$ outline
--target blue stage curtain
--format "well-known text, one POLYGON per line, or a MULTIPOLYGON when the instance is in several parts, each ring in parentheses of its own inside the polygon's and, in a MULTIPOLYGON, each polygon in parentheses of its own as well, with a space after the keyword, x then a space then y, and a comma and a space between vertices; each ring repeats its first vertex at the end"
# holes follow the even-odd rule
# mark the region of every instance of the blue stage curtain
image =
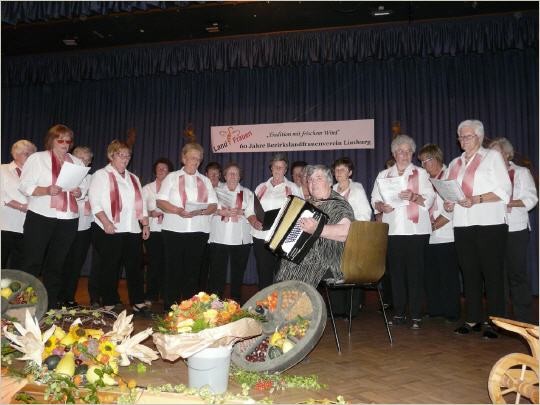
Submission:
MULTIPOLYGON (((487 137, 506 136, 514 144, 518 158, 528 158, 533 164, 533 175, 538 176, 538 51, 536 32, 528 39, 519 36, 526 28, 517 29, 512 19, 507 19, 507 24, 492 32, 493 40, 485 42, 481 52, 442 52, 454 48, 440 39, 439 48, 444 56, 434 57, 428 52, 419 51, 411 57, 369 58, 350 57, 345 61, 331 59, 321 63, 314 63, 324 52, 311 55, 315 59, 307 60, 303 49, 303 63, 284 63, 291 60, 284 55, 283 64, 271 63, 266 67, 238 67, 232 58, 223 54, 225 39, 201 44, 202 49, 216 48, 200 60, 183 61, 194 69, 178 69, 178 59, 148 61, 158 47, 144 47, 104 52, 103 59, 97 51, 66 55, 42 55, 31 57, 3 58, 2 137, 2 161, 8 162, 10 145, 19 138, 29 138, 41 148, 46 130, 55 123, 64 123, 74 130, 76 144, 90 146, 95 152, 94 167, 99 168, 106 164, 105 148, 113 138, 125 138, 128 128, 136 128, 138 137, 130 167, 144 183, 151 180, 151 164, 158 156, 166 156, 178 164, 178 154, 184 143, 183 130, 191 123, 206 152, 204 164, 212 160, 225 164, 234 159, 244 168, 243 184, 253 189, 270 176, 268 164, 271 153, 213 154, 210 145, 210 126, 215 125, 359 119, 375 118, 375 150, 363 150, 290 152, 289 159, 330 165, 335 159, 344 155, 351 157, 356 165, 354 180, 361 182, 370 195, 376 175, 390 156, 391 121, 400 120, 403 132, 415 138, 418 148, 429 142, 438 143, 443 150, 447 162, 460 153, 456 140, 458 122, 473 117, 484 122, 487 137), (123 63, 115 64, 114 51, 122 55, 131 51, 131 67, 123 63), (221 68, 200 70, 194 67, 209 66, 216 55, 222 56, 221 68), (511 45, 503 49, 487 46, 494 43, 511 45), (135 65, 142 69, 134 74, 135 65), (140 66, 150 64, 147 71, 140 66)), ((538 207, 530 214, 533 227, 529 256, 531 279, 537 295, 538 291, 538 207)), ((319 42, 310 49, 326 48, 326 33, 318 32, 319 42)), ((466 31, 488 24, 486 19, 468 27, 463 20, 458 23, 466 31)), ((280 49, 276 43, 267 60, 278 61, 280 49)), ((399 38, 400 43, 414 43, 416 30, 411 37, 399 38)), ((352 36, 349 43, 349 52, 356 44, 352 36)), ((441 23, 440 32, 446 27, 455 23, 441 23)), ((302 34, 292 34, 295 42, 302 34)), ((284 41, 284 51, 292 48, 284 41)), ((314 33, 306 33, 316 42, 314 33)))

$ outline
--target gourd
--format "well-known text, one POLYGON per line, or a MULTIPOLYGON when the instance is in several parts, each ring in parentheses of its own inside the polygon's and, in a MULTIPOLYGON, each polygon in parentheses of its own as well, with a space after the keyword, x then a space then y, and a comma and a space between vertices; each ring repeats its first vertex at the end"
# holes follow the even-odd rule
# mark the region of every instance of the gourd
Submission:
POLYGON ((278 347, 274 346, 271 346, 268 351, 268 356, 270 359, 274 359, 280 356, 281 356, 282 352, 281 351, 278 347))

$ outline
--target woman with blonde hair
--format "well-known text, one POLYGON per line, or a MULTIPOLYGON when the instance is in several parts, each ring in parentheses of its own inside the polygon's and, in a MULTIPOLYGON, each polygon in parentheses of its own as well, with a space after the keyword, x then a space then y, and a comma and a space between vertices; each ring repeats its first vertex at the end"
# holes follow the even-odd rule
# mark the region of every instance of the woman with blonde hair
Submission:
POLYGON ((131 155, 131 148, 123 141, 113 140, 107 149, 107 155, 110 163, 93 174, 89 194, 90 202, 95 221, 92 225, 93 243, 99 255, 101 265, 99 273, 101 296, 105 308, 109 310, 121 310, 118 300, 117 290, 119 277, 119 270, 124 264, 127 278, 129 300, 134 314, 147 317, 151 315, 150 308, 144 303, 144 281, 142 263, 142 241, 148 239, 150 232, 146 203, 142 195, 142 188, 138 177, 127 170, 131 155))

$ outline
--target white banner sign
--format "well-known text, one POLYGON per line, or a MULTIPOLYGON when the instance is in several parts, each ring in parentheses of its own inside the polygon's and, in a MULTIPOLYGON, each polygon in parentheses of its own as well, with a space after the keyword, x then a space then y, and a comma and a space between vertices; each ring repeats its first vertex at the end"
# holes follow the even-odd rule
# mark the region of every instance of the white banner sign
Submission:
POLYGON ((374 119, 360 120, 282 123, 245 125, 211 126, 211 133, 212 149, 214 153, 237 152, 256 152, 287 151, 349 149, 374 149, 374 119))

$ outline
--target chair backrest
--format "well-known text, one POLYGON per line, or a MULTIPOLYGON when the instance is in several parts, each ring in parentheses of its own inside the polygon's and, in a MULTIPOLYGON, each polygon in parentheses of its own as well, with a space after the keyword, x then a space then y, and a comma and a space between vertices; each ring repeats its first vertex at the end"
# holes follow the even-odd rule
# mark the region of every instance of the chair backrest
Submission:
POLYGON ((344 275, 344 283, 371 283, 376 282, 384 275, 386 264, 386 259, 388 232, 388 224, 380 222, 356 221, 351 223, 341 262, 341 269, 344 275))

